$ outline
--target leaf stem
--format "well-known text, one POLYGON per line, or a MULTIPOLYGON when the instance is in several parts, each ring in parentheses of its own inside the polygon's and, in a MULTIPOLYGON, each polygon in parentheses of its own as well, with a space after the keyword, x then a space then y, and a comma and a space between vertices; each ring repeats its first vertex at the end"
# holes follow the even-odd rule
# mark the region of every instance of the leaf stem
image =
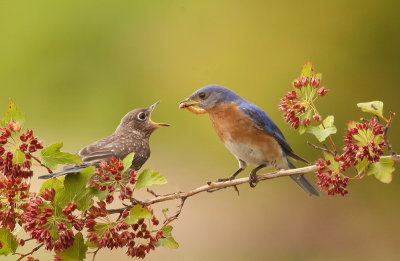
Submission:
POLYGON ((47 169, 48 173, 53 173, 51 169, 45 165, 35 156, 31 155, 32 158, 39 164, 41 164, 39 165, 47 169))

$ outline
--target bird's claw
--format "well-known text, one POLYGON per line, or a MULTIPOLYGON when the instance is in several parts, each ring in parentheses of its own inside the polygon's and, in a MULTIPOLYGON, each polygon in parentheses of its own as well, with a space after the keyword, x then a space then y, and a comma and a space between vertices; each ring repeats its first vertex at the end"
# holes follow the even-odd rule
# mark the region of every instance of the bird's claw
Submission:
POLYGON ((258 182, 259 182, 257 178, 257 175, 252 175, 254 174, 250 175, 249 180, 249 184, 251 188, 257 187, 256 186, 258 182))

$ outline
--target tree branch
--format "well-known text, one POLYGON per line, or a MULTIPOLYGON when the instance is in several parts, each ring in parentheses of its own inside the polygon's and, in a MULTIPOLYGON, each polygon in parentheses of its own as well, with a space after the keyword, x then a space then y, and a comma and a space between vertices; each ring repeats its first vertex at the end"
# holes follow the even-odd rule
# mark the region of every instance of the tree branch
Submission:
MULTIPOLYGON (((205 192, 215 191, 226 188, 233 187, 243 184, 249 183, 249 177, 245 177, 228 181, 220 182, 209 182, 205 185, 191 190, 186 192, 179 192, 163 195, 152 194, 157 196, 151 199, 147 199, 141 203, 145 206, 149 206, 158 203, 171 200, 182 199, 182 200, 200 193, 205 192)), ((314 172, 318 170, 318 166, 314 165, 306 167, 276 171, 264 174, 257 175, 258 180, 261 181, 287 176, 299 174, 304 174, 314 172)), ((108 212, 110 214, 120 213, 126 209, 132 208, 130 206, 114 209, 109 209, 108 212)), ((380 158, 390 159, 397 162, 400 162, 400 155, 391 155, 389 156, 383 156, 380 158)))

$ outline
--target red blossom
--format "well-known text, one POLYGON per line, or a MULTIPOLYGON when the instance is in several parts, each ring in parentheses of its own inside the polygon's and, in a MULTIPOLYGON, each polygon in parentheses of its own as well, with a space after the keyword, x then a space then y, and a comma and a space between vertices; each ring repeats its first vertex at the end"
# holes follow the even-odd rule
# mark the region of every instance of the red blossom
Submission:
MULTIPOLYGON (((127 253, 130 257, 144 258, 149 251, 154 250, 155 244, 162 236, 162 231, 153 229, 144 222, 144 219, 141 219, 136 223, 130 226, 124 219, 129 216, 129 211, 125 210, 122 214, 122 219, 115 222, 104 223, 104 220, 108 218, 106 207, 106 203, 103 201, 99 201, 96 206, 93 206, 88 210, 85 225, 89 233, 87 237, 91 242, 96 244, 100 248, 106 248, 110 249, 126 247, 128 248, 127 253), (101 230, 97 229, 101 226, 101 230)), ((153 225, 158 225, 158 221, 154 216, 151 221, 153 225)))
POLYGON ((383 155, 386 144, 383 137, 384 131, 384 127, 378 122, 376 118, 372 118, 372 119, 365 123, 359 123, 351 124, 347 131, 344 141, 347 143, 343 148, 343 152, 338 158, 340 162, 340 169, 343 171, 349 168, 349 167, 357 165, 358 162, 365 159, 371 163, 378 162, 381 155, 383 155))
POLYGON ((326 90, 325 87, 320 87, 322 88, 319 88, 317 92, 318 94, 318 96, 325 96, 328 92, 327 88, 326 90))
POLYGON ((349 178, 340 173, 334 173, 328 166, 332 164, 329 160, 317 159, 316 164, 319 168, 316 176, 318 180, 317 184, 320 189, 327 192, 329 196, 330 195, 334 195, 339 194, 343 196, 349 193, 346 188, 348 184, 349 178))

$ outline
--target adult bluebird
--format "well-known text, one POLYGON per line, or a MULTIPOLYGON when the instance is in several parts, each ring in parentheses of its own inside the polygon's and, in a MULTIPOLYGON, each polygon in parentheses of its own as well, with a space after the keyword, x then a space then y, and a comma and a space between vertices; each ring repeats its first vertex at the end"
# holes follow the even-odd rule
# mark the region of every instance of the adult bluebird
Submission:
POLYGON ((46 179, 72 173, 76 173, 89 166, 97 166, 103 161, 108 161, 113 157, 120 159, 124 158, 129 154, 133 152, 135 153, 130 169, 135 170, 139 170, 144 163, 146 162, 150 155, 149 139, 154 130, 162 126, 169 126, 168 124, 162 123, 156 123, 151 120, 151 115, 158 103, 158 102, 147 108, 136 109, 129 112, 124 116, 113 134, 95 142, 81 149, 77 154, 81 158, 84 164, 75 166, 67 165, 62 172, 52 173, 38 177, 41 179, 46 179))
MULTIPOLYGON (((216 85, 208 85, 194 92, 191 96, 180 103, 180 108, 185 108, 194 113, 199 114, 208 113, 215 131, 229 151, 237 158, 239 165, 239 169, 228 178, 218 180, 221 181, 232 180, 249 165, 253 165, 257 166, 250 172, 250 186, 254 188, 258 181, 256 176, 258 171, 263 168, 271 166, 277 169, 284 169, 295 168, 289 157, 301 161, 308 162, 295 154, 290 146, 285 139, 283 134, 269 116, 261 109, 252 103, 244 99, 232 91, 222 86, 216 85)), ((319 193, 309 182, 303 175, 291 175, 290 177, 306 192, 310 195, 319 195, 319 193)))

